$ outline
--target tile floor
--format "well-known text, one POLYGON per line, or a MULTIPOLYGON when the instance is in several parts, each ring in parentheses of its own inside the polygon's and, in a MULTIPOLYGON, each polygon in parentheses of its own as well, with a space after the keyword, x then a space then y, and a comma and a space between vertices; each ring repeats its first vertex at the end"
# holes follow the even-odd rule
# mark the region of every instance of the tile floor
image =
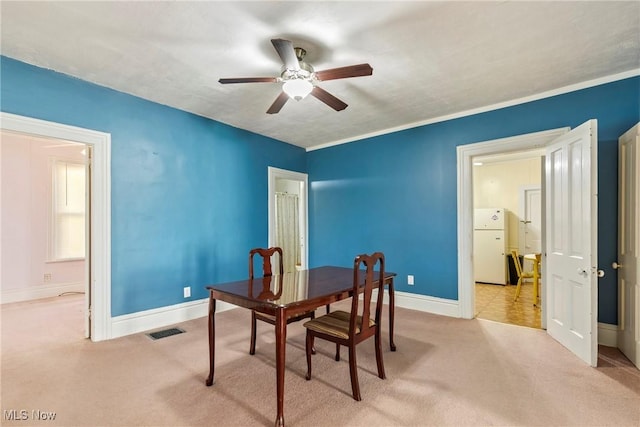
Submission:
POLYGON ((476 283, 475 312, 476 317, 489 320, 500 322, 535 328, 541 328, 541 315, 540 308, 533 305, 533 284, 525 282, 522 286, 521 292, 517 301, 513 301, 515 295, 516 285, 510 285, 505 286, 492 284, 476 283))

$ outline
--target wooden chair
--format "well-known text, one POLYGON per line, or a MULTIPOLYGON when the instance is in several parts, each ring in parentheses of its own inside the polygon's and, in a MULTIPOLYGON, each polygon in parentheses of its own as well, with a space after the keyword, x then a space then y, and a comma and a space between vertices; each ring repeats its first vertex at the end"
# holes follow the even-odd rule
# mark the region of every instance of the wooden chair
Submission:
MULTIPOLYGON (((523 271, 523 269, 517 250, 512 250, 511 252, 515 267, 518 275, 517 285, 514 299, 514 303, 519 297, 523 280, 528 278, 533 279, 534 277, 534 271, 523 271)), ((533 286, 536 286, 535 282, 533 286)))
MULTIPOLYGON (((272 263, 271 261, 276 253, 278 256, 278 273, 281 280, 284 274, 282 249, 278 247, 265 248, 256 248, 251 250, 249 254, 249 276, 250 280, 254 279, 254 255, 257 254, 262 257, 263 283, 263 288, 260 295, 270 299, 277 299, 282 292, 282 281, 278 288, 278 292, 274 294, 271 290, 271 281, 273 274, 272 263)), ((275 326, 275 316, 257 312, 252 309, 251 316, 251 331, 250 354, 255 355, 257 319, 275 326)), ((315 319, 315 311, 310 311, 287 319, 287 324, 307 318, 315 319)))
POLYGON ((335 311, 305 323, 307 331, 306 336, 307 380, 311 380, 311 358, 315 337, 321 338, 336 343, 336 361, 340 361, 340 345, 348 346, 349 350, 349 363, 353 398, 357 401, 361 401, 361 396, 358 382, 356 356, 356 345, 372 336, 375 336, 375 348, 378 376, 382 379, 386 378, 384 370, 381 343, 381 334, 380 321, 383 302, 384 255, 379 251, 370 256, 365 254, 357 256, 354 261, 354 276, 351 309, 350 313, 343 311, 335 311), (371 319, 371 306, 372 292, 374 288, 378 288, 377 300, 375 304, 374 319, 371 319), (362 272, 360 268, 363 263, 366 267, 364 286, 361 278, 362 272), (374 267, 379 263, 379 269, 376 280, 374 273, 374 267), (363 298, 360 302, 360 294, 363 294, 363 298))

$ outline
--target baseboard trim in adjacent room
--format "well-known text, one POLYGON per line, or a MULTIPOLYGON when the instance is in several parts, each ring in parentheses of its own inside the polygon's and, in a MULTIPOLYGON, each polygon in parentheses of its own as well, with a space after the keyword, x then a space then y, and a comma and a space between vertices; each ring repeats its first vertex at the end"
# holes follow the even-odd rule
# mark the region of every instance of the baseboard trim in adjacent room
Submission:
MULTIPOLYGON (((159 308, 118 316, 112 318, 111 333, 111 338, 116 338, 132 334, 164 327, 186 321, 208 316, 208 298, 201 299, 159 308)), ((216 301, 216 313, 228 310, 237 307, 234 305, 220 301, 216 301)))
POLYGON ((602 323, 598 323, 598 344, 610 347, 617 347, 617 342, 618 326, 610 324, 602 323))
POLYGON ((67 292, 78 292, 83 293, 85 290, 84 284, 80 282, 73 282, 71 283, 52 284, 33 286, 23 288, 9 289, 2 292, 0 296, 0 302, 3 304, 17 302, 27 301, 46 298, 55 297, 67 292))

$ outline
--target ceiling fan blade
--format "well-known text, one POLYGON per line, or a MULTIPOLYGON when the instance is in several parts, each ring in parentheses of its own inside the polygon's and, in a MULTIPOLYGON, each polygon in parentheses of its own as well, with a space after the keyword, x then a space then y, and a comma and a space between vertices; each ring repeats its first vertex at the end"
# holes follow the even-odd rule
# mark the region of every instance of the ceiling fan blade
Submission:
POLYGON ((296 55, 291 41, 282 39, 272 39, 271 41, 286 68, 292 70, 298 70, 300 69, 298 60, 296 55))
POLYGON ((244 83, 259 83, 263 82, 270 83, 274 83, 278 82, 278 78, 274 77, 252 77, 250 78, 223 78, 219 79, 219 83, 223 84, 244 83))
POLYGON ((373 69, 368 63, 367 63, 337 68, 324 70, 315 72, 316 79, 321 81, 354 77, 365 76, 372 75, 373 69))
POLYGON ((281 92, 269 109, 267 110, 267 114, 274 114, 278 113, 289 98, 289 97, 286 93, 282 92, 281 92))
POLYGON ((338 111, 344 110, 348 105, 328 92, 321 88, 316 86, 313 89, 310 94, 326 104, 335 110, 338 111))

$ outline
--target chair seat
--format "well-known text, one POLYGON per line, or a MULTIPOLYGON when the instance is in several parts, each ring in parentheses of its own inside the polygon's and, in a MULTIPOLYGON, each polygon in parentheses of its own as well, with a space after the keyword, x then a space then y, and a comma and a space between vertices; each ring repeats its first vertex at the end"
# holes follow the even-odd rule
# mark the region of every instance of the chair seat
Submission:
MULTIPOLYGON (((345 339, 349 339, 349 331, 350 313, 343 311, 335 311, 305 323, 304 322, 303 326, 314 331, 345 339)), ((358 325, 362 324, 362 316, 357 316, 356 334, 360 332, 360 328, 358 325)), ((369 326, 375 326, 375 321, 369 318, 369 326)))

